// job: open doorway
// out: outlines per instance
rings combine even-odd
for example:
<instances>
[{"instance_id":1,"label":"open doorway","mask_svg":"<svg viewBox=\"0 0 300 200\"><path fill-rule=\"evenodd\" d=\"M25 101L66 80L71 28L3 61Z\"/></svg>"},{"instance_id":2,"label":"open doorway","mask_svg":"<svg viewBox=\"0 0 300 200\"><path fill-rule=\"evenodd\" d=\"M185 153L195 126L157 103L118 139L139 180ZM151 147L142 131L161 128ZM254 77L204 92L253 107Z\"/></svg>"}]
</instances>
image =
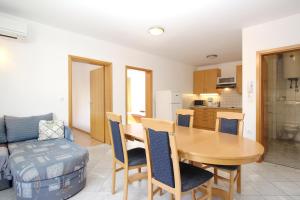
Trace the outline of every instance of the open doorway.
<instances>
[{"instance_id":1,"label":"open doorway","mask_svg":"<svg viewBox=\"0 0 300 200\"><path fill-rule=\"evenodd\" d=\"M300 169L300 158L299 156L300 148L300 92L299 87L300 75L300 45L290 46L266 51L258 52L258 58L257 75L258 79L257 84L257 140L263 144L265 149L264 161Z\"/></svg>"},{"instance_id":2,"label":"open doorway","mask_svg":"<svg viewBox=\"0 0 300 200\"><path fill-rule=\"evenodd\" d=\"M112 110L112 106L111 67L111 63L85 58L74 56L69 56L69 126L77 131L81 133L85 133L85 135L81 134L79 142L84 142L83 146L90 141L90 143L95 143L94 140L103 143L110 143L105 113Z\"/></svg>"},{"instance_id":3,"label":"open doorway","mask_svg":"<svg viewBox=\"0 0 300 200\"><path fill-rule=\"evenodd\" d=\"M141 123L141 118L146 117L152 117L152 70L141 68L126 66L126 93L126 123L130 124L137 123Z\"/></svg>"}]
</instances>

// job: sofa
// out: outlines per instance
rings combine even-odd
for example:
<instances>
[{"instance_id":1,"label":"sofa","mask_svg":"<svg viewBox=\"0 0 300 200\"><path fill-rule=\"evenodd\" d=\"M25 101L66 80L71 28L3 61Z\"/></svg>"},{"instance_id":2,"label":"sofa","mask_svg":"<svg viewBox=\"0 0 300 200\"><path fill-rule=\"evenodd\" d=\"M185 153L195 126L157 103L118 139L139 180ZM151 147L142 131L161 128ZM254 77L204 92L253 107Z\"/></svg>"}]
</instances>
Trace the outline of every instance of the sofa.
<instances>
[{"instance_id":1,"label":"sofa","mask_svg":"<svg viewBox=\"0 0 300 200\"><path fill-rule=\"evenodd\" d=\"M68 199L83 189L86 183L86 166L89 159L89 155L87 149L81 147L73 142L73 136L71 131L68 127L64 126L64 138L60 139L38 140L39 120L53 120L53 113L45 115L28 117L15 117L5 116L0 119L0 191L13 186L15 191L17 200L33 199L54 200Z\"/></svg>"}]
</instances>

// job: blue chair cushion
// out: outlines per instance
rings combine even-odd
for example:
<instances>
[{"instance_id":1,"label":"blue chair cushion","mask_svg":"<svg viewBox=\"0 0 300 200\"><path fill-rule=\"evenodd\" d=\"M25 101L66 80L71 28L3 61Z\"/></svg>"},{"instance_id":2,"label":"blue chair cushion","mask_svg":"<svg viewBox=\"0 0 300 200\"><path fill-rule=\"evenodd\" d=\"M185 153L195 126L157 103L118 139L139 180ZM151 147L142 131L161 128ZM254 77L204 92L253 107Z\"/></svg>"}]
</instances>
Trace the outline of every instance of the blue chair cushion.
<instances>
[{"instance_id":1,"label":"blue chair cushion","mask_svg":"<svg viewBox=\"0 0 300 200\"><path fill-rule=\"evenodd\" d=\"M219 131L223 133L226 133L236 135L238 134L238 120L236 119L229 119L221 118L220 121L220 129Z\"/></svg>"},{"instance_id":2,"label":"blue chair cushion","mask_svg":"<svg viewBox=\"0 0 300 200\"><path fill-rule=\"evenodd\" d=\"M111 121L110 119L110 123L112 135L114 147L115 155L117 159L123 163L124 163L124 158L123 147L122 143L121 134L119 126L119 122Z\"/></svg>"},{"instance_id":3,"label":"blue chair cushion","mask_svg":"<svg viewBox=\"0 0 300 200\"><path fill-rule=\"evenodd\" d=\"M180 162L181 183L181 188L182 192L185 192L195 188L203 184L209 180L213 177L213 174L212 173L208 171L194 166L186 163Z\"/></svg>"},{"instance_id":4,"label":"blue chair cushion","mask_svg":"<svg viewBox=\"0 0 300 200\"><path fill-rule=\"evenodd\" d=\"M152 171L154 179L167 185L173 188L175 187L173 168L173 165L171 157L171 151L169 141L169 136L167 132L157 131L151 130L153 129L148 129L149 131L149 142L152 166Z\"/></svg>"},{"instance_id":5,"label":"blue chair cushion","mask_svg":"<svg viewBox=\"0 0 300 200\"><path fill-rule=\"evenodd\" d=\"M128 165L130 166L145 165L147 163L146 158L145 149L141 148L133 148L135 149L131 149L127 151L128 153Z\"/></svg>"},{"instance_id":6,"label":"blue chair cushion","mask_svg":"<svg viewBox=\"0 0 300 200\"><path fill-rule=\"evenodd\" d=\"M177 121L178 119L178 126L180 126L189 127L190 125L190 115L185 115L179 114L178 117Z\"/></svg>"},{"instance_id":7,"label":"blue chair cushion","mask_svg":"<svg viewBox=\"0 0 300 200\"><path fill-rule=\"evenodd\" d=\"M234 171L238 170L240 166L236 165L209 165L216 168L227 170L230 171Z\"/></svg>"},{"instance_id":8,"label":"blue chair cushion","mask_svg":"<svg viewBox=\"0 0 300 200\"><path fill-rule=\"evenodd\" d=\"M8 143L7 142L6 133L5 124L4 117L0 117L0 144Z\"/></svg>"},{"instance_id":9,"label":"blue chair cushion","mask_svg":"<svg viewBox=\"0 0 300 200\"><path fill-rule=\"evenodd\" d=\"M5 116L6 131L7 135L7 140L9 143L14 142L24 141L26 140L37 139L39 134L39 121L42 120L46 120L48 121L53 120L53 115L54 114L50 113L49 114L37 116L25 117L19 117Z\"/></svg>"}]
</instances>

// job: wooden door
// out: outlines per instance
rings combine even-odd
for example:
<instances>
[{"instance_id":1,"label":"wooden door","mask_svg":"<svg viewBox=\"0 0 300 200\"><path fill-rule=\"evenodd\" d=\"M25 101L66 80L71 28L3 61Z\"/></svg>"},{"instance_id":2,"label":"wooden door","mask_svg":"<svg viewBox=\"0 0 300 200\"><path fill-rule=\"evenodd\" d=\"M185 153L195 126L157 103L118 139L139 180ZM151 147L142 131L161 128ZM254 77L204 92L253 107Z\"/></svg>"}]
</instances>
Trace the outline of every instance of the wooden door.
<instances>
[{"instance_id":1,"label":"wooden door","mask_svg":"<svg viewBox=\"0 0 300 200\"><path fill-rule=\"evenodd\" d=\"M196 94L205 93L204 87L205 83L204 85L205 79L205 71L196 71L194 72L193 81L193 93Z\"/></svg>"},{"instance_id":2,"label":"wooden door","mask_svg":"<svg viewBox=\"0 0 300 200\"><path fill-rule=\"evenodd\" d=\"M242 94L242 65L237 65L236 68L236 91L240 94Z\"/></svg>"},{"instance_id":3,"label":"wooden door","mask_svg":"<svg viewBox=\"0 0 300 200\"><path fill-rule=\"evenodd\" d=\"M101 67L101 68L94 70L93 69L90 73L90 118L91 132L91 137L99 141L104 143L105 141L105 114L104 93L104 67Z\"/></svg>"},{"instance_id":4,"label":"wooden door","mask_svg":"<svg viewBox=\"0 0 300 200\"><path fill-rule=\"evenodd\" d=\"M206 70L205 73L205 92L208 93L217 93L216 84L217 86L217 76L218 78L221 74L219 69L213 69L209 70Z\"/></svg>"}]
</instances>

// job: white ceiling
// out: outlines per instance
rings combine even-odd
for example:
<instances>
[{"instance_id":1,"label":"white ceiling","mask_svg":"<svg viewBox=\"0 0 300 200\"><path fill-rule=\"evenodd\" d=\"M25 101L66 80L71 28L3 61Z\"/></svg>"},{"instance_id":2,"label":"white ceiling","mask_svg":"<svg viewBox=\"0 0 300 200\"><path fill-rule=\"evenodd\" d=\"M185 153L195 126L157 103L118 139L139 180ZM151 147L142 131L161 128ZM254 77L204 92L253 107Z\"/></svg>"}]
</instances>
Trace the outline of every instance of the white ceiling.
<instances>
[{"instance_id":1,"label":"white ceiling","mask_svg":"<svg viewBox=\"0 0 300 200\"><path fill-rule=\"evenodd\" d=\"M242 42L242 37L241 28L265 22L298 13L300 13L300 0L181 0L105 0L0 0L0 12L3 12L80 33L104 40L111 41L120 44L194 65L200 65L232 61L241 60ZM156 37L148 34L147 29L154 25L160 25L166 29L165 34ZM218 54L219 58L212 61L205 57L209 54Z\"/></svg>"}]
</instances>

